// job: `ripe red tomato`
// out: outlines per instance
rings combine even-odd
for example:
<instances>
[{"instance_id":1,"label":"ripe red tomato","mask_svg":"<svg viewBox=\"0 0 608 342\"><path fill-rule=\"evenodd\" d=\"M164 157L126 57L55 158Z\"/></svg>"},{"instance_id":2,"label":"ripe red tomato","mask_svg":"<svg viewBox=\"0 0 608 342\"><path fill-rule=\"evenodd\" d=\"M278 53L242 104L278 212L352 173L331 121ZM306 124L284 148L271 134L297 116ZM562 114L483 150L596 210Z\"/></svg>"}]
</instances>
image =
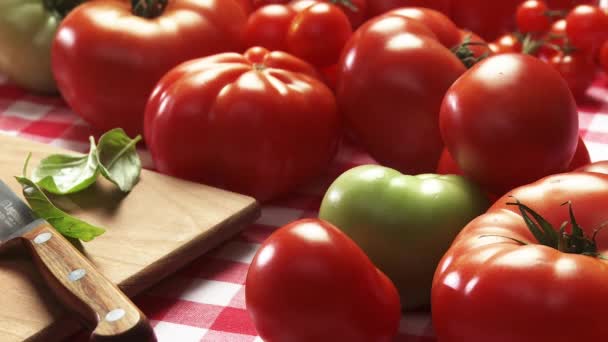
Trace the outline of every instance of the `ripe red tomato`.
<instances>
[{"instance_id":1,"label":"ripe red tomato","mask_svg":"<svg viewBox=\"0 0 608 342\"><path fill-rule=\"evenodd\" d=\"M330 66L336 64L344 46L352 34L352 30L350 22L342 10L336 6L328 3L316 3L297 14L290 24L287 34L287 42L288 52L320 68Z\"/></svg>"},{"instance_id":2,"label":"ripe red tomato","mask_svg":"<svg viewBox=\"0 0 608 342\"><path fill-rule=\"evenodd\" d=\"M582 51L578 51L570 54L565 54L560 52L555 55L549 60L549 64L555 68L562 76L566 81L573 95L577 101L581 101L586 97L586 92L596 78L598 69L592 57Z\"/></svg>"},{"instance_id":3,"label":"ripe red tomato","mask_svg":"<svg viewBox=\"0 0 608 342\"><path fill-rule=\"evenodd\" d=\"M498 1L478 0L458 0L458 5L451 6L450 13L450 17L460 28L469 30L475 32L487 41L493 41L501 35L505 33L514 31L515 25L515 15L517 7L523 0L502 0Z\"/></svg>"},{"instance_id":4,"label":"ripe red tomato","mask_svg":"<svg viewBox=\"0 0 608 342\"><path fill-rule=\"evenodd\" d=\"M572 10L566 17L566 29L567 35L571 43L576 47L583 50L594 52L601 47L601 44L608 39L608 15L600 8L596 6L584 5L579 5Z\"/></svg>"},{"instance_id":5,"label":"ripe red tomato","mask_svg":"<svg viewBox=\"0 0 608 342\"><path fill-rule=\"evenodd\" d=\"M169 1L163 12L152 18L146 18L133 14L130 2L114 0L104 0L85 3L71 11L58 28L51 50L52 70L61 94L71 108L86 121L99 130L105 131L121 126L131 137L142 133L143 119L145 104L156 82L170 69L181 62L194 58L226 51L237 51L241 49L241 35L246 19L243 9L234 1L213 0L198 2L183 0Z\"/></svg>"},{"instance_id":6,"label":"ripe red tomato","mask_svg":"<svg viewBox=\"0 0 608 342\"><path fill-rule=\"evenodd\" d=\"M345 48L339 64L337 87L336 92L340 110L348 127L354 134L358 142L381 164L409 174L416 174L435 170L443 146L438 125L438 110L446 90L466 69L462 62L447 48L438 41L432 31L419 21L397 15L387 14L368 21L357 30Z\"/></svg>"},{"instance_id":7,"label":"ripe red tomato","mask_svg":"<svg viewBox=\"0 0 608 342\"><path fill-rule=\"evenodd\" d=\"M369 0L368 6L369 16L371 17L383 14L391 10L404 7L421 7L433 9L441 12L446 15L449 14L450 8L450 0Z\"/></svg>"},{"instance_id":8,"label":"ripe red tomato","mask_svg":"<svg viewBox=\"0 0 608 342\"><path fill-rule=\"evenodd\" d=\"M445 15L438 11L432 9L420 7L407 7L390 11L385 15L394 15L419 20L429 28L436 36L439 41L447 48L451 48L460 43L461 43L461 38L460 31L452 21Z\"/></svg>"},{"instance_id":9,"label":"ripe red tomato","mask_svg":"<svg viewBox=\"0 0 608 342\"><path fill-rule=\"evenodd\" d=\"M260 8L266 5L277 4L286 4L290 2L292 0L251 0L252 4L252 6L256 9Z\"/></svg>"},{"instance_id":10,"label":"ripe red tomato","mask_svg":"<svg viewBox=\"0 0 608 342\"><path fill-rule=\"evenodd\" d=\"M255 10L249 17L246 24L244 32L244 39L246 46L251 47L257 46L266 48L270 50L287 51L287 33L293 19L297 14L293 9L288 6L278 5L267 5Z\"/></svg>"},{"instance_id":11,"label":"ripe red tomato","mask_svg":"<svg viewBox=\"0 0 608 342\"><path fill-rule=\"evenodd\" d=\"M250 14L253 10L254 9L251 0L234 0L238 3L239 3L245 12L246 14Z\"/></svg>"},{"instance_id":12,"label":"ripe red tomato","mask_svg":"<svg viewBox=\"0 0 608 342\"><path fill-rule=\"evenodd\" d=\"M583 4L588 4L592 5L599 6L600 2L599 0L545 0L551 10L570 10L578 5Z\"/></svg>"},{"instance_id":13,"label":"ripe red tomato","mask_svg":"<svg viewBox=\"0 0 608 342\"><path fill-rule=\"evenodd\" d=\"M323 172L334 156L339 138L339 120L334 96L328 87L320 81L313 67L301 60L282 52L270 52L262 48L252 48L244 54L225 53L186 62L169 71L159 82L148 102L145 119L145 138L156 166L160 172L250 195L261 201L273 199L289 191Z\"/></svg>"},{"instance_id":14,"label":"ripe red tomato","mask_svg":"<svg viewBox=\"0 0 608 342\"><path fill-rule=\"evenodd\" d=\"M534 57L522 54L502 54L492 56L479 62L455 82L445 95L440 114L441 135L446 146L465 174L491 192L500 195L513 188L537 180L547 175L565 171L575 152L578 138L578 115L575 101L565 81L554 68Z\"/></svg>"},{"instance_id":15,"label":"ripe red tomato","mask_svg":"<svg viewBox=\"0 0 608 342\"><path fill-rule=\"evenodd\" d=\"M599 61L600 65L604 71L604 72L608 73L608 40L602 44L599 55Z\"/></svg>"},{"instance_id":16,"label":"ripe red tomato","mask_svg":"<svg viewBox=\"0 0 608 342\"><path fill-rule=\"evenodd\" d=\"M522 44L519 40L515 35L511 33L507 33L500 37L493 43L490 46L494 54L514 53L518 53L522 52Z\"/></svg>"},{"instance_id":17,"label":"ripe red tomato","mask_svg":"<svg viewBox=\"0 0 608 342\"><path fill-rule=\"evenodd\" d=\"M559 52L559 50L554 48L555 47L565 47L567 39L566 38L566 24L567 24L565 19L561 19L554 22L551 27L548 33L544 36L545 43L540 48L538 54L540 58L547 61Z\"/></svg>"},{"instance_id":18,"label":"ripe red tomato","mask_svg":"<svg viewBox=\"0 0 608 342\"><path fill-rule=\"evenodd\" d=\"M574 156L567 169L567 171L574 171L581 167L590 163L591 161L589 152L583 139L579 137L576 150ZM464 175L457 163L450 154L446 147L444 149L441 155L436 173L439 174L451 174Z\"/></svg>"},{"instance_id":19,"label":"ripe red tomato","mask_svg":"<svg viewBox=\"0 0 608 342\"><path fill-rule=\"evenodd\" d=\"M262 339L269 342L278 341L307 342L314 341L389 342L396 336L401 316L400 298L394 285L370 260L357 244L332 224L318 219L302 219L290 223L277 230L265 241L257 252L248 270L245 289L246 306L256 328Z\"/></svg>"},{"instance_id":20,"label":"ripe red tomato","mask_svg":"<svg viewBox=\"0 0 608 342\"><path fill-rule=\"evenodd\" d=\"M368 11L367 8L367 0L295 0L291 2L291 7L295 9L300 8L304 8L310 6L305 3L322 2L329 3L333 4L338 7L345 13L349 20L351 24L353 30L359 27L367 18Z\"/></svg>"},{"instance_id":21,"label":"ripe red tomato","mask_svg":"<svg viewBox=\"0 0 608 342\"><path fill-rule=\"evenodd\" d=\"M500 199L484 214L471 221L458 235L437 267L432 288L432 323L438 340L444 342L473 342L506 341L529 342L547 341L558 342L585 341L602 341L608 336L608 325L604 324L604 313L608 305L608 263L605 258L608 252L608 234L604 231L598 233L595 240L597 249L593 250L590 238L594 231L608 222L608 212L604 209L608 198L608 176L601 174L576 172L550 176L515 189ZM551 225L541 240L532 234L525 222L520 207L506 203L517 203L516 199L540 215ZM572 203L572 209L580 230L587 238L566 240L558 231L563 222L567 222L565 230L570 237L576 232L566 202ZM567 322L567 328L556 329L555 322ZM533 216L529 211L524 210L528 217Z\"/></svg>"},{"instance_id":22,"label":"ripe red tomato","mask_svg":"<svg viewBox=\"0 0 608 342\"><path fill-rule=\"evenodd\" d=\"M516 22L520 32L523 33L542 33L549 30L551 26L551 21L548 15L549 8L544 1L534 0L528 0L518 5L516 13Z\"/></svg>"}]
</instances>

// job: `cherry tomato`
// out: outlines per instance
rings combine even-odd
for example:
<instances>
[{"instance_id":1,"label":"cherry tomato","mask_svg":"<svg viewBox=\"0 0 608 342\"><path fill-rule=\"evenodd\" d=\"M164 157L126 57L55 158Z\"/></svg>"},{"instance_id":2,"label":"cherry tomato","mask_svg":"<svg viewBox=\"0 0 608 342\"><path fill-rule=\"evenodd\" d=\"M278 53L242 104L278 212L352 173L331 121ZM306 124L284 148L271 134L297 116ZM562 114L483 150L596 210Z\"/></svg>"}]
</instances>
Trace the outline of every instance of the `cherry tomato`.
<instances>
[{"instance_id":1,"label":"cherry tomato","mask_svg":"<svg viewBox=\"0 0 608 342\"><path fill-rule=\"evenodd\" d=\"M598 6L600 5L600 0L545 0L551 10L570 10L578 5L583 4L588 4Z\"/></svg>"},{"instance_id":2,"label":"cherry tomato","mask_svg":"<svg viewBox=\"0 0 608 342\"><path fill-rule=\"evenodd\" d=\"M335 98L330 89L317 78L318 74L310 64L283 52L271 52L260 47L250 49L244 54L226 53L188 61L170 70L158 83L148 102L145 119L145 139L157 169L163 173L250 195L261 201L273 199L318 176L326 169L335 154L340 136Z\"/></svg>"},{"instance_id":3,"label":"cherry tomato","mask_svg":"<svg viewBox=\"0 0 608 342\"><path fill-rule=\"evenodd\" d=\"M459 29L456 26L447 16L440 12L432 9L420 7L407 7L390 11L385 14L400 16L418 20L424 24L435 34L437 38L445 47L449 48L453 47L461 42L461 37Z\"/></svg>"},{"instance_id":4,"label":"cherry tomato","mask_svg":"<svg viewBox=\"0 0 608 342\"><path fill-rule=\"evenodd\" d=\"M528 0L519 5L516 12L516 22L520 32L523 33L541 33L550 29L551 25L551 21L548 15L549 9L545 2L537 0Z\"/></svg>"},{"instance_id":5,"label":"cherry tomato","mask_svg":"<svg viewBox=\"0 0 608 342\"><path fill-rule=\"evenodd\" d=\"M596 6L584 5L579 5L572 10L566 17L566 29L567 35L571 43L576 47L594 53L608 38L608 15L600 8Z\"/></svg>"},{"instance_id":6,"label":"cherry tomato","mask_svg":"<svg viewBox=\"0 0 608 342\"><path fill-rule=\"evenodd\" d=\"M562 76L566 81L575 99L580 100L584 99L587 90L596 78L598 68L593 60L589 55L582 51L578 51L570 54L565 54L560 52L555 55L549 60L549 64L555 68Z\"/></svg>"},{"instance_id":7,"label":"cherry tomato","mask_svg":"<svg viewBox=\"0 0 608 342\"><path fill-rule=\"evenodd\" d=\"M278 229L265 241L255 254L247 273L245 292L247 310L260 336L264 341L273 342L287 341L294 342L337 342L341 341L358 342L392 342L397 333L401 316L401 300L395 287L389 278L374 265L358 245L338 228L326 221L318 219L301 219L290 223Z\"/></svg>"},{"instance_id":8,"label":"cherry tomato","mask_svg":"<svg viewBox=\"0 0 608 342\"><path fill-rule=\"evenodd\" d=\"M358 142L381 164L409 174L434 171L443 147L438 124L438 110L446 90L466 69L463 63L447 48L440 43L433 32L420 21L393 14L385 14L365 23L354 34L345 48L339 63L338 80L336 92L340 110L344 117L345 123L354 133Z\"/></svg>"},{"instance_id":9,"label":"cherry tomato","mask_svg":"<svg viewBox=\"0 0 608 342\"><path fill-rule=\"evenodd\" d=\"M493 43L492 42L491 48L494 54L514 53L518 53L522 52L522 44L519 40L515 35L511 33L507 33L502 36Z\"/></svg>"},{"instance_id":10,"label":"cherry tomato","mask_svg":"<svg viewBox=\"0 0 608 342\"><path fill-rule=\"evenodd\" d=\"M287 33L293 19L296 16L296 12L288 6L278 5L267 5L258 9L251 14L248 19L245 27L244 38L245 42L248 47L260 46L270 50L283 51L287 51Z\"/></svg>"},{"instance_id":11,"label":"cherry tomato","mask_svg":"<svg viewBox=\"0 0 608 342\"><path fill-rule=\"evenodd\" d=\"M277 4L287 4L292 0L250 0L252 3L253 8L257 9L262 7L266 5Z\"/></svg>"},{"instance_id":12,"label":"cherry tomato","mask_svg":"<svg viewBox=\"0 0 608 342\"><path fill-rule=\"evenodd\" d=\"M317 2L323 2L330 3L338 7L345 13L349 20L351 24L353 30L359 27L367 18L367 0L296 0L291 2L292 8L298 11L307 7L312 3Z\"/></svg>"},{"instance_id":13,"label":"cherry tomato","mask_svg":"<svg viewBox=\"0 0 608 342\"><path fill-rule=\"evenodd\" d=\"M554 22L551 27L548 33L544 36L545 43L539 50L538 54L540 58L544 60L548 60L560 51L554 47L563 47L566 45L567 41L566 27L567 23L565 19L561 19Z\"/></svg>"},{"instance_id":14,"label":"cherry tomato","mask_svg":"<svg viewBox=\"0 0 608 342\"><path fill-rule=\"evenodd\" d=\"M422 7L436 10L445 14L449 14L450 8L450 0L369 0L368 6L369 16L371 17L383 14L391 10L406 7Z\"/></svg>"},{"instance_id":15,"label":"cherry tomato","mask_svg":"<svg viewBox=\"0 0 608 342\"><path fill-rule=\"evenodd\" d=\"M287 34L287 42L288 52L318 67L325 67L333 65L336 63L344 46L350 37L352 33L350 22L342 10L336 6L328 3L317 3L305 9L296 16L292 21Z\"/></svg>"},{"instance_id":16,"label":"cherry tomato","mask_svg":"<svg viewBox=\"0 0 608 342\"><path fill-rule=\"evenodd\" d=\"M445 95L440 113L441 134L448 150L466 175L484 187L486 191L500 195L518 186L529 183L547 175L565 171L574 155L578 137L578 116L576 104L566 82L554 68L535 57L523 54L499 54L485 59L475 65L452 85Z\"/></svg>"},{"instance_id":17,"label":"cherry tomato","mask_svg":"<svg viewBox=\"0 0 608 342\"><path fill-rule=\"evenodd\" d=\"M174 66L191 59L227 51L241 51L241 36L246 20L246 14L236 1L214 0L201 1L181 0L168 1L165 8L150 7L148 15L135 12L130 2L115 0L87 1L78 6L65 17L58 29L51 50L52 70L61 94L71 108L86 121L98 130L105 131L118 127L123 128L130 137L142 133L143 118L146 102L157 81Z\"/></svg>"},{"instance_id":18,"label":"cherry tomato","mask_svg":"<svg viewBox=\"0 0 608 342\"><path fill-rule=\"evenodd\" d=\"M493 41L505 33L514 31L515 27L515 13L517 7L523 0L460 0L452 2L455 4L450 8L450 18L461 28L475 32L487 41Z\"/></svg>"}]
</instances>

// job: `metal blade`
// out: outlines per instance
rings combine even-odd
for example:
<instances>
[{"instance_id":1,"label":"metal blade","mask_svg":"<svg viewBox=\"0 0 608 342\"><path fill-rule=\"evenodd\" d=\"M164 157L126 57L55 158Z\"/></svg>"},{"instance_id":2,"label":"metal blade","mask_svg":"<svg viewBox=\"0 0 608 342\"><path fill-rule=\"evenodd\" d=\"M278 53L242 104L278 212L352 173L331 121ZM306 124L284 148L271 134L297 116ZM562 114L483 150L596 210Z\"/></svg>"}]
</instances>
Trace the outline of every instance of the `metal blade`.
<instances>
[{"instance_id":1,"label":"metal blade","mask_svg":"<svg viewBox=\"0 0 608 342\"><path fill-rule=\"evenodd\" d=\"M23 201L0 179L0 244L15 237L20 236L35 226L29 224L31 223L37 220L37 219L27 204Z\"/></svg>"}]
</instances>

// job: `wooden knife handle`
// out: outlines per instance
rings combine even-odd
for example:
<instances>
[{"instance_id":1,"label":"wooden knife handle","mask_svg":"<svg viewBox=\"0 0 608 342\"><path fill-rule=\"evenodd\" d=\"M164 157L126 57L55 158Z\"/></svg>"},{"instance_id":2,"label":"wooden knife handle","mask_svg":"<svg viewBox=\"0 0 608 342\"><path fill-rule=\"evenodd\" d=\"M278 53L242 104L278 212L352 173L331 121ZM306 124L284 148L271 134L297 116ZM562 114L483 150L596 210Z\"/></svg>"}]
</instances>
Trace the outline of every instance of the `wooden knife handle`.
<instances>
[{"instance_id":1,"label":"wooden knife handle","mask_svg":"<svg viewBox=\"0 0 608 342\"><path fill-rule=\"evenodd\" d=\"M142 342L157 341L147 318L121 290L93 267L91 263L71 244L59 233L45 221L40 220L38 225L22 237L25 245L30 249L34 260L51 289L57 294L59 299L70 309L76 313L92 331L91 341L130 341Z\"/></svg>"}]
</instances>

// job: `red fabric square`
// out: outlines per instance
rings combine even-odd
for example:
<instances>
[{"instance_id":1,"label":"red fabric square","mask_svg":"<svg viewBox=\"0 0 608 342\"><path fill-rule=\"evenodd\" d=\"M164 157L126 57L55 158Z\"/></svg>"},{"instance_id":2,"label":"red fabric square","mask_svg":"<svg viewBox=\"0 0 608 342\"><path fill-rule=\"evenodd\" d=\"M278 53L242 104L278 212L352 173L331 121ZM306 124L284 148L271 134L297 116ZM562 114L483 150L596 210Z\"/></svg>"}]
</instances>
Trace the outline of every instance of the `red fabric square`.
<instances>
[{"instance_id":1,"label":"red fabric square","mask_svg":"<svg viewBox=\"0 0 608 342\"><path fill-rule=\"evenodd\" d=\"M205 256L196 260L184 268L180 273L183 276L195 277L200 278L233 283L244 284L246 277L249 265L242 263L209 257Z\"/></svg>"},{"instance_id":2,"label":"red fabric square","mask_svg":"<svg viewBox=\"0 0 608 342\"><path fill-rule=\"evenodd\" d=\"M153 296L144 296L137 297L135 302L146 315L150 319L202 328L207 328L211 327L223 308L219 306L198 303L176 299L171 299Z\"/></svg>"},{"instance_id":3,"label":"red fabric square","mask_svg":"<svg viewBox=\"0 0 608 342\"><path fill-rule=\"evenodd\" d=\"M36 121L31 124L21 131L22 133L46 138L54 139L58 138L63 135L65 131L69 129L73 125L70 123L61 123L45 121Z\"/></svg>"},{"instance_id":4,"label":"red fabric square","mask_svg":"<svg viewBox=\"0 0 608 342\"><path fill-rule=\"evenodd\" d=\"M201 342L251 342L255 341L255 336L244 335L240 334L228 333L220 331L209 330L201 340Z\"/></svg>"},{"instance_id":5,"label":"red fabric square","mask_svg":"<svg viewBox=\"0 0 608 342\"><path fill-rule=\"evenodd\" d=\"M5 131L15 131L19 132L32 123L31 121L19 117L9 116L0 116L0 130Z\"/></svg>"},{"instance_id":6,"label":"red fabric square","mask_svg":"<svg viewBox=\"0 0 608 342\"><path fill-rule=\"evenodd\" d=\"M211 327L211 330L251 335L258 335L247 311L248 310L229 307L225 307L219 315Z\"/></svg>"}]
</instances>

